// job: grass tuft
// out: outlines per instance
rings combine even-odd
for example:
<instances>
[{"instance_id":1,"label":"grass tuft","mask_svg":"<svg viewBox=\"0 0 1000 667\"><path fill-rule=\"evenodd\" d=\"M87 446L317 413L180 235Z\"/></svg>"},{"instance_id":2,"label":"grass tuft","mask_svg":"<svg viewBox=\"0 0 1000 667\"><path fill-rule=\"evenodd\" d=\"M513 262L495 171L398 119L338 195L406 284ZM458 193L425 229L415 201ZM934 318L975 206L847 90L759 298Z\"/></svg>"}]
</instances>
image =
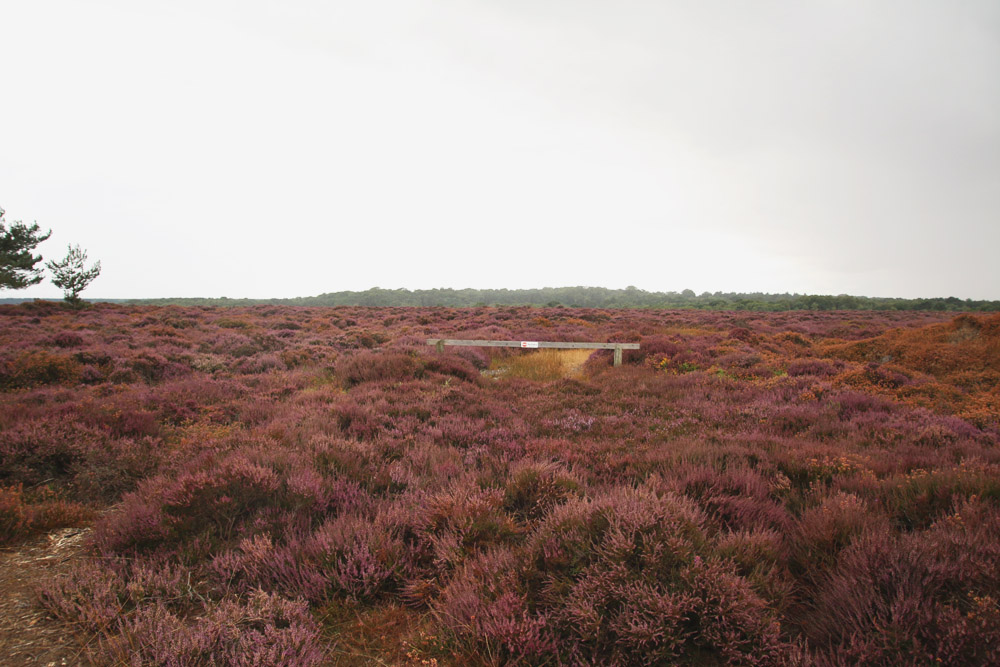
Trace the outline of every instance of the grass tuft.
<instances>
[{"instance_id":1,"label":"grass tuft","mask_svg":"<svg viewBox=\"0 0 1000 667\"><path fill-rule=\"evenodd\" d=\"M577 350L541 349L536 351L514 353L513 356L495 359L491 364L490 368L497 376L510 377L539 381L552 381L567 377L575 377L582 374L584 364L591 355L593 350Z\"/></svg>"}]
</instances>

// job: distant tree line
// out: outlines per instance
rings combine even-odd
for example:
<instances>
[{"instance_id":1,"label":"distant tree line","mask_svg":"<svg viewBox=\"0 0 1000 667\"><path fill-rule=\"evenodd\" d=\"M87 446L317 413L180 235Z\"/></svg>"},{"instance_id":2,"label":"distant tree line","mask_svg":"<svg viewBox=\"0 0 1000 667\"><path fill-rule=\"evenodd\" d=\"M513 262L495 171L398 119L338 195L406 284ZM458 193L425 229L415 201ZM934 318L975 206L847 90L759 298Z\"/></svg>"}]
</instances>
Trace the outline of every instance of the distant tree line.
<instances>
[{"instance_id":1,"label":"distant tree line","mask_svg":"<svg viewBox=\"0 0 1000 667\"><path fill-rule=\"evenodd\" d=\"M459 307L494 306L530 306L604 308L638 308L772 311L801 310L923 310L960 312L977 311L1000 311L1000 301L960 299L955 297L912 299L842 295L820 295L717 292L697 294L687 289L680 292L650 292L630 286L624 289L612 289L597 287L565 287L515 290L501 289L440 289L418 290L373 288L365 291L349 291L326 293L317 296L277 299L186 298L130 300L126 302L137 304L170 304L196 306L300 305L305 306L434 306Z\"/></svg>"}]
</instances>

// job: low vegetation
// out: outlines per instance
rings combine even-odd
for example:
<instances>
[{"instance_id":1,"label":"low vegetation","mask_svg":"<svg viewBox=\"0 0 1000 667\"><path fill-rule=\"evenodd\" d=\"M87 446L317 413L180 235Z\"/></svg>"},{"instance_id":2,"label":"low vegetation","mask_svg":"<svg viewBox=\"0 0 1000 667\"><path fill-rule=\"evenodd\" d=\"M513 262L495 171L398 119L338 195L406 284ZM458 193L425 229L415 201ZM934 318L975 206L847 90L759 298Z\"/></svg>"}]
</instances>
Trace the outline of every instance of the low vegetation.
<instances>
[{"instance_id":1,"label":"low vegetation","mask_svg":"<svg viewBox=\"0 0 1000 667\"><path fill-rule=\"evenodd\" d=\"M97 305L82 310L42 302L0 307L0 537L9 546L58 526L94 524L87 559L39 591L39 604L77 629L86 656L97 664L259 665L378 664L498 665L617 664L791 665L894 664L992 665L1000 660L1000 317L916 312L759 313L512 308L212 308ZM423 341L438 336L485 339L640 342L616 369L607 350L565 363L559 355L451 347L441 355Z\"/></svg>"}]
</instances>

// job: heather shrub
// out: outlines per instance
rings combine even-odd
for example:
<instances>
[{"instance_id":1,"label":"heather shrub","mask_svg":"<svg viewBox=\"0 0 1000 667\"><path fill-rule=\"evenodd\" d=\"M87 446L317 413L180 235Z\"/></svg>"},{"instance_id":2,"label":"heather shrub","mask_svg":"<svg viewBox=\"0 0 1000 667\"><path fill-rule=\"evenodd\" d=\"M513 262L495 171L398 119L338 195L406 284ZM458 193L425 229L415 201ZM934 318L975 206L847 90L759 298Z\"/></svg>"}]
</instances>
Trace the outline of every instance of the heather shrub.
<instances>
[{"instance_id":1,"label":"heather shrub","mask_svg":"<svg viewBox=\"0 0 1000 667\"><path fill-rule=\"evenodd\" d=\"M63 499L46 489L32 491L30 495L30 504L25 507L25 515L26 521L22 530L22 534L33 532L47 532L58 528L79 526L91 520L94 516L93 510L79 503Z\"/></svg>"},{"instance_id":2,"label":"heather shrub","mask_svg":"<svg viewBox=\"0 0 1000 667\"><path fill-rule=\"evenodd\" d=\"M495 645L507 657L522 657L535 664L557 661L609 664L654 664L714 660L731 663L775 664L784 649L773 615L749 584L721 562L707 562L707 543L701 529L702 515L690 501L670 494L657 495L646 489L617 489L593 500L573 499L549 512L531 536L523 556L499 550L469 563L454 578L434 608L444 622L461 640Z\"/></svg>"},{"instance_id":3,"label":"heather shrub","mask_svg":"<svg viewBox=\"0 0 1000 667\"><path fill-rule=\"evenodd\" d=\"M386 414L378 415L373 408L359 398L360 390L349 392L342 389L336 379L331 375L325 378L330 387L336 387L337 395L325 402L329 404L333 419L328 421L335 428L323 430L325 434L342 436L347 435L355 439L364 439L368 436L374 436L381 430L382 424L388 421ZM376 391L385 388L380 386Z\"/></svg>"},{"instance_id":4,"label":"heather shrub","mask_svg":"<svg viewBox=\"0 0 1000 667\"><path fill-rule=\"evenodd\" d=\"M339 512L358 511L368 510L373 501L367 490L354 481L335 475L323 475L302 461L297 461L292 465L279 472L283 479L282 489L283 493L278 495L275 500L281 502L282 506L318 521L320 517Z\"/></svg>"},{"instance_id":5,"label":"heather shrub","mask_svg":"<svg viewBox=\"0 0 1000 667\"><path fill-rule=\"evenodd\" d=\"M129 360L129 364L132 370L138 378L148 383L155 383L167 378L180 376L189 370L185 366L170 361L160 354L149 351L142 351Z\"/></svg>"},{"instance_id":6,"label":"heather shrub","mask_svg":"<svg viewBox=\"0 0 1000 667\"><path fill-rule=\"evenodd\" d=\"M506 308L318 309L273 306L216 310L105 305L81 311L0 306L1 384L0 433L0 540L88 519L77 500L108 510L96 528L84 577L64 582L47 607L78 629L96 663L226 664L295 662L294 620L256 609L250 600L298 598L318 607L351 609L350 620L324 620L338 660L397 664L437 659L505 664L930 664L995 664L999 482L996 319L946 322L948 315L921 313L757 313ZM610 351L598 351L583 364L587 376L570 380L582 361L558 352L557 380L481 380L492 354L469 347L439 355L424 344L427 335L491 339L636 340L643 346L613 370ZM21 358L58 369L11 384L14 362ZM495 355L497 365L538 357L518 350ZM247 644L235 638L243 630L275 639ZM79 375L57 372L66 358L78 365Z\"/></svg>"},{"instance_id":7,"label":"heather shrub","mask_svg":"<svg viewBox=\"0 0 1000 667\"><path fill-rule=\"evenodd\" d=\"M240 528L260 510L276 502L281 483L274 471L251 462L243 456L233 455L216 466L210 465L181 474L174 480L154 479L134 494L127 495L122 512L98 526L97 541L102 547L117 552L186 543L198 551L212 551L221 543L240 538Z\"/></svg>"},{"instance_id":8,"label":"heather shrub","mask_svg":"<svg viewBox=\"0 0 1000 667\"><path fill-rule=\"evenodd\" d=\"M359 600L364 599L371 600L383 593L398 586L400 582L400 564L404 556L404 546L402 540L395 534L385 515L381 514L374 519L354 514L346 514L327 521L314 532L307 544L307 551L311 560L315 560L317 568L323 573L331 591Z\"/></svg>"},{"instance_id":9,"label":"heather shrub","mask_svg":"<svg viewBox=\"0 0 1000 667\"><path fill-rule=\"evenodd\" d=\"M20 485L9 487L0 487L0 544L9 542L25 533L29 530L31 522L26 508L23 501L23 493Z\"/></svg>"},{"instance_id":10,"label":"heather shrub","mask_svg":"<svg viewBox=\"0 0 1000 667\"><path fill-rule=\"evenodd\" d=\"M159 549L178 550L187 559L209 557L233 546L245 538L260 535L281 536L291 529L307 529L325 516L341 512L362 510L369 505L368 496L357 484L333 475L325 476L310 467L308 457L246 442L243 448L220 459L211 454L204 455L177 473L165 473L146 481L137 492L127 495L120 511L99 524L95 539L102 550L121 553Z\"/></svg>"},{"instance_id":11,"label":"heather shrub","mask_svg":"<svg viewBox=\"0 0 1000 667\"><path fill-rule=\"evenodd\" d=\"M580 483L577 477L556 463L539 463L527 461L516 465L512 468L509 480L504 490L503 510L522 521L539 519L553 507L580 493Z\"/></svg>"},{"instance_id":12,"label":"heather shrub","mask_svg":"<svg viewBox=\"0 0 1000 667\"><path fill-rule=\"evenodd\" d=\"M587 359L583 367L583 374L588 377L595 377L602 373L606 372L612 367L613 359L613 351L609 350L595 350ZM628 351L623 351L623 355L627 352Z\"/></svg>"},{"instance_id":13,"label":"heather shrub","mask_svg":"<svg viewBox=\"0 0 1000 667\"><path fill-rule=\"evenodd\" d=\"M57 528L76 526L92 518L93 512L82 505L61 499L45 488L25 491L20 484L10 486L0 486L0 545L11 543L37 533L49 531Z\"/></svg>"},{"instance_id":14,"label":"heather shrub","mask_svg":"<svg viewBox=\"0 0 1000 667\"><path fill-rule=\"evenodd\" d=\"M752 342L755 338L755 334L749 329L745 327L735 327L729 331L728 338L744 342Z\"/></svg>"},{"instance_id":15,"label":"heather shrub","mask_svg":"<svg viewBox=\"0 0 1000 667\"><path fill-rule=\"evenodd\" d=\"M94 405L92 410L80 410L79 419L89 425L103 429L113 437L118 438L135 438L156 437L160 435L160 426L157 413L138 404L108 400L98 405Z\"/></svg>"},{"instance_id":16,"label":"heather shrub","mask_svg":"<svg viewBox=\"0 0 1000 667\"><path fill-rule=\"evenodd\" d=\"M82 366L80 380L83 384L96 384L105 381L107 374L106 369L89 364Z\"/></svg>"},{"instance_id":17,"label":"heather shrub","mask_svg":"<svg viewBox=\"0 0 1000 667\"><path fill-rule=\"evenodd\" d=\"M820 585L805 628L818 645L829 645L839 661L855 664L912 664L995 665L1000 657L1000 598L995 567L997 527L997 509L980 506L963 507L925 534L896 536L883 532L868 533L845 549L835 568ZM962 550L963 554L949 553L949 544L962 543L974 536L980 546ZM974 558L963 563L968 554Z\"/></svg>"},{"instance_id":18,"label":"heather shrub","mask_svg":"<svg viewBox=\"0 0 1000 667\"><path fill-rule=\"evenodd\" d=\"M403 543L405 550L399 564L401 574L404 579L403 595L411 603L417 605L425 604L437 591L443 580L470 555L497 546L518 541L519 531L515 521L502 510L503 496L499 489L484 489L456 480L446 489L431 493L408 494L392 505L385 518L389 531Z\"/></svg>"},{"instance_id":19,"label":"heather shrub","mask_svg":"<svg viewBox=\"0 0 1000 667\"><path fill-rule=\"evenodd\" d=\"M800 359L790 362L787 366L787 374L791 377L809 376L828 377L835 375L842 370L837 365L826 360L812 359Z\"/></svg>"},{"instance_id":20,"label":"heather shrub","mask_svg":"<svg viewBox=\"0 0 1000 667\"><path fill-rule=\"evenodd\" d=\"M716 373L722 377L733 377L743 379L752 379L772 376L777 372L768 367L761 356L754 352L744 352L740 351L722 355L715 359Z\"/></svg>"},{"instance_id":21,"label":"heather shrub","mask_svg":"<svg viewBox=\"0 0 1000 667\"><path fill-rule=\"evenodd\" d=\"M263 351L262 346L251 337L246 335L233 333L223 333L216 336L212 341L207 341L202 346L202 351L232 357L246 357L257 353Z\"/></svg>"},{"instance_id":22,"label":"heather shrub","mask_svg":"<svg viewBox=\"0 0 1000 667\"><path fill-rule=\"evenodd\" d=\"M106 554L150 552L160 546L175 546L167 541L169 530L166 518L154 498L144 496L143 491L150 495L156 493L156 486L148 480L140 485L138 490L125 495L121 506L117 512L107 515L96 524L93 542L99 551Z\"/></svg>"},{"instance_id":23,"label":"heather shrub","mask_svg":"<svg viewBox=\"0 0 1000 667\"><path fill-rule=\"evenodd\" d=\"M697 507L687 499L669 494L659 496L645 489L632 490L616 489L594 500L574 499L553 509L531 535L528 546L536 576L532 583L540 600L561 601L572 590L578 575L595 568L645 576L672 578L681 567L703 550L705 538L701 527L704 519Z\"/></svg>"},{"instance_id":24,"label":"heather shrub","mask_svg":"<svg viewBox=\"0 0 1000 667\"><path fill-rule=\"evenodd\" d=\"M236 593L242 595L261 590L290 597L301 598L314 602L323 599L329 586L328 578L313 563L306 559L301 538L293 538L279 544L268 534L258 534L241 540L233 548L223 551L212 558L208 568L218 589L226 594Z\"/></svg>"},{"instance_id":25,"label":"heather shrub","mask_svg":"<svg viewBox=\"0 0 1000 667\"><path fill-rule=\"evenodd\" d=\"M76 347L81 345L85 342L83 336L76 332L72 331L64 331L55 335L52 339L52 344L60 348Z\"/></svg>"},{"instance_id":26,"label":"heather shrub","mask_svg":"<svg viewBox=\"0 0 1000 667\"><path fill-rule=\"evenodd\" d=\"M994 566L1000 559L1000 510L996 503L977 498L957 502L951 511L938 520L922 533L914 533L911 539L919 541L936 563L935 574L944 580L960 584L982 594L990 595L997 600L1000 589L1000 570Z\"/></svg>"},{"instance_id":27,"label":"heather shrub","mask_svg":"<svg viewBox=\"0 0 1000 667\"><path fill-rule=\"evenodd\" d=\"M839 493L824 498L819 506L806 510L799 520L791 537L792 563L798 572L812 576L823 571L835 562L840 551L849 545L852 540L867 532L890 532L889 524L884 515L870 511L865 501L851 494Z\"/></svg>"},{"instance_id":28,"label":"heather shrub","mask_svg":"<svg viewBox=\"0 0 1000 667\"><path fill-rule=\"evenodd\" d=\"M290 667L306 667L320 664L325 656L319 644L319 628L308 612L305 603L286 600L280 597L259 592L242 601L225 600L211 607L194 623L185 620L160 605L147 606L119 622L116 634L99 646L95 653L96 659L112 663L153 664L171 667L198 667L202 666L251 667L262 665L286 665Z\"/></svg>"},{"instance_id":29,"label":"heather shrub","mask_svg":"<svg viewBox=\"0 0 1000 667\"><path fill-rule=\"evenodd\" d=\"M243 374L257 374L279 370L287 370L286 362L279 355L272 353L263 353L248 357L242 358L235 367L236 371Z\"/></svg>"},{"instance_id":30,"label":"heather shrub","mask_svg":"<svg viewBox=\"0 0 1000 667\"><path fill-rule=\"evenodd\" d=\"M4 363L0 368L0 385L12 388L21 388L52 384L74 384L80 381L82 367L73 357L42 350L29 350L21 353L12 360Z\"/></svg>"},{"instance_id":31,"label":"heather shrub","mask_svg":"<svg viewBox=\"0 0 1000 667\"><path fill-rule=\"evenodd\" d=\"M281 362L289 369L309 365L316 360L314 351L306 348L297 347L295 348L288 348L281 350L278 356Z\"/></svg>"},{"instance_id":32,"label":"heather shrub","mask_svg":"<svg viewBox=\"0 0 1000 667\"><path fill-rule=\"evenodd\" d=\"M628 364L640 364L649 359L658 362L665 358L671 358L679 353L685 348L670 337L663 335L653 335L640 338L640 350L623 350L622 361Z\"/></svg>"},{"instance_id":33,"label":"heather shrub","mask_svg":"<svg viewBox=\"0 0 1000 667\"><path fill-rule=\"evenodd\" d=\"M157 471L163 460L163 443L153 437L137 438L102 438L85 449L78 465L74 467L74 476L70 485L74 497L95 501L113 502Z\"/></svg>"},{"instance_id":34,"label":"heather shrub","mask_svg":"<svg viewBox=\"0 0 1000 667\"><path fill-rule=\"evenodd\" d=\"M912 383L913 379L900 368L872 362L859 369L846 371L840 374L838 381L847 385L859 388L898 389Z\"/></svg>"},{"instance_id":35,"label":"heather shrub","mask_svg":"<svg viewBox=\"0 0 1000 667\"><path fill-rule=\"evenodd\" d=\"M35 485L50 482L63 483L73 479L83 466L86 458L104 440L98 432L71 421L45 420L38 419L19 423L9 428L0 430L0 480Z\"/></svg>"},{"instance_id":36,"label":"heather shrub","mask_svg":"<svg viewBox=\"0 0 1000 667\"><path fill-rule=\"evenodd\" d=\"M193 356L190 363L193 370L203 373L214 373L228 368L228 360L221 355L215 354L198 354Z\"/></svg>"},{"instance_id":37,"label":"heather shrub","mask_svg":"<svg viewBox=\"0 0 1000 667\"><path fill-rule=\"evenodd\" d=\"M402 351L387 350L379 352L362 352L349 356L340 358L336 365L336 373L346 387L351 387L365 382L388 381L401 381L421 377L424 370L423 364L413 355Z\"/></svg>"},{"instance_id":38,"label":"heather shrub","mask_svg":"<svg viewBox=\"0 0 1000 667\"><path fill-rule=\"evenodd\" d=\"M216 326L229 329L249 329L254 326L248 321L237 318L220 318L215 321Z\"/></svg>"},{"instance_id":39,"label":"heather shrub","mask_svg":"<svg viewBox=\"0 0 1000 667\"><path fill-rule=\"evenodd\" d=\"M483 552L469 559L444 590L431 609L440 624L452 632L470 653L490 656L495 664L544 664L559 655L559 639L549 627L547 615L531 613L525 594L517 592L522 566L515 552L508 549L498 548Z\"/></svg>"},{"instance_id":40,"label":"heather shrub","mask_svg":"<svg viewBox=\"0 0 1000 667\"><path fill-rule=\"evenodd\" d=\"M144 605L155 604L168 606L179 612L186 612L199 606L200 595L192 586L183 569L162 559L138 560L108 558L79 564L45 584L38 591L39 601L49 613L90 633L112 633L123 619Z\"/></svg>"},{"instance_id":41,"label":"heather shrub","mask_svg":"<svg viewBox=\"0 0 1000 667\"><path fill-rule=\"evenodd\" d=\"M55 579L40 589L39 598L44 608L55 617L71 623L89 633L97 633L112 628L121 616L134 608L126 589L126 582L120 574L108 568L94 567L91 562L84 566L77 566L68 573Z\"/></svg>"},{"instance_id":42,"label":"heather shrub","mask_svg":"<svg viewBox=\"0 0 1000 667\"><path fill-rule=\"evenodd\" d=\"M372 349L390 340L384 333L380 331L363 330L354 333L349 336L349 347Z\"/></svg>"},{"instance_id":43,"label":"heather shrub","mask_svg":"<svg viewBox=\"0 0 1000 667\"><path fill-rule=\"evenodd\" d=\"M454 447L445 447L422 441L407 449L403 456L389 464L385 470L393 485L392 490L413 489L437 489L447 486L449 482L465 473L465 468L463 451Z\"/></svg>"},{"instance_id":44,"label":"heather shrub","mask_svg":"<svg viewBox=\"0 0 1000 667\"><path fill-rule=\"evenodd\" d=\"M791 604L796 586L796 582L788 568L789 560L788 547L782 534L775 530L765 529L763 530L726 532L719 535L714 539L714 550L717 555L733 565L735 573L746 580L757 594L769 603L772 609L783 611Z\"/></svg>"},{"instance_id":45,"label":"heather shrub","mask_svg":"<svg viewBox=\"0 0 1000 667\"><path fill-rule=\"evenodd\" d=\"M958 466L932 469L916 468L902 475L896 475L885 480L880 494L887 514L901 526L908 529L925 527L945 513L957 502L974 497L978 497L1000 503L1000 468L997 464L987 465L966 462Z\"/></svg>"},{"instance_id":46,"label":"heather shrub","mask_svg":"<svg viewBox=\"0 0 1000 667\"><path fill-rule=\"evenodd\" d=\"M482 348L470 347L459 347L453 354L467 361L478 371L484 370L488 368L490 364L490 357L487 351Z\"/></svg>"},{"instance_id":47,"label":"heather shrub","mask_svg":"<svg viewBox=\"0 0 1000 667\"><path fill-rule=\"evenodd\" d=\"M885 414L896 411L897 407L883 399L878 397L851 391L838 393L836 404L839 409L838 416L843 421L852 421L859 415L868 413Z\"/></svg>"},{"instance_id":48,"label":"heather shrub","mask_svg":"<svg viewBox=\"0 0 1000 667\"><path fill-rule=\"evenodd\" d=\"M343 479L354 483L369 493L376 495L383 495L400 491L404 486L391 475L388 458L396 458L380 456L379 445L373 443L323 437L316 437L311 442L315 469L325 476ZM347 407L336 409L333 414L339 419L341 428L351 435L370 434L376 429L370 420L370 413L353 404Z\"/></svg>"},{"instance_id":49,"label":"heather shrub","mask_svg":"<svg viewBox=\"0 0 1000 667\"><path fill-rule=\"evenodd\" d=\"M734 530L751 529L786 528L790 519L787 509L771 497L772 483L757 472L746 467L734 466L722 472L707 466L680 468L676 473L683 493L696 500L705 511L709 520L720 527Z\"/></svg>"},{"instance_id":50,"label":"heather shrub","mask_svg":"<svg viewBox=\"0 0 1000 667\"><path fill-rule=\"evenodd\" d=\"M731 572L730 568L723 563L697 560L682 572L682 581L690 591L690 609L684 617L693 627L686 652L696 662L716 660L728 664L776 665L785 663L792 647L781 635L776 613L753 590L748 581Z\"/></svg>"},{"instance_id":51,"label":"heather shrub","mask_svg":"<svg viewBox=\"0 0 1000 667\"><path fill-rule=\"evenodd\" d=\"M59 314L64 311L68 306L61 301L52 301L40 299L36 299L32 301L27 301L4 309L3 314L9 316L31 316L35 318L41 318Z\"/></svg>"},{"instance_id":52,"label":"heather shrub","mask_svg":"<svg viewBox=\"0 0 1000 667\"><path fill-rule=\"evenodd\" d=\"M451 354L434 354L422 359L423 364L426 371L453 377L470 382L478 382L481 377L480 372L472 362L462 356Z\"/></svg>"},{"instance_id":53,"label":"heather shrub","mask_svg":"<svg viewBox=\"0 0 1000 667\"><path fill-rule=\"evenodd\" d=\"M684 349L668 357L663 357L656 366L666 372L683 374L701 370L706 364L706 359L696 351L689 349Z\"/></svg>"}]
</instances>

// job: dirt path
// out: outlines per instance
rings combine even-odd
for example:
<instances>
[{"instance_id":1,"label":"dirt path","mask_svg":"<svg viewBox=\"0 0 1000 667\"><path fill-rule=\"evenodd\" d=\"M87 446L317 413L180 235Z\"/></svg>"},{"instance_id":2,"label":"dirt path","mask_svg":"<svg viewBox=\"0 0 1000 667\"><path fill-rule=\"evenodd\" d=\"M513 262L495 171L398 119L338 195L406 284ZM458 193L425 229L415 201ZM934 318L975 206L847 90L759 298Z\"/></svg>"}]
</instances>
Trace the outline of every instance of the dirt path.
<instances>
[{"instance_id":1,"label":"dirt path","mask_svg":"<svg viewBox=\"0 0 1000 667\"><path fill-rule=\"evenodd\" d=\"M586 362L594 352L594 350L583 349L579 350L560 350L560 354L563 365L564 372L567 377L580 377L583 373L583 367Z\"/></svg>"},{"instance_id":2,"label":"dirt path","mask_svg":"<svg viewBox=\"0 0 1000 667\"><path fill-rule=\"evenodd\" d=\"M15 546L0 549L0 663L6 667L79 665L85 663L78 644L64 624L48 618L36 601L35 592L39 586L70 567L72 559L80 553L87 528L66 528Z\"/></svg>"}]
</instances>

